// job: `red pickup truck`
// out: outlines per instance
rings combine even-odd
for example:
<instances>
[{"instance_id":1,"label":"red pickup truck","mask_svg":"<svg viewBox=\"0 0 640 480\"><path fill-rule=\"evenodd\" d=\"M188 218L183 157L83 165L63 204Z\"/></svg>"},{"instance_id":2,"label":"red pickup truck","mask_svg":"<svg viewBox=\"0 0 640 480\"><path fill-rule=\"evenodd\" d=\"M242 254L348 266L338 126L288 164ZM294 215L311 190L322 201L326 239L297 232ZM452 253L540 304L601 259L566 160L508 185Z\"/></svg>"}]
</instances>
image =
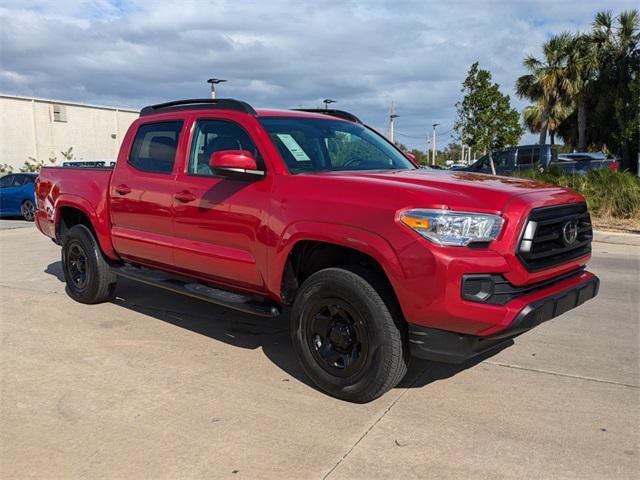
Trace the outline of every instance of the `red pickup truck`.
<instances>
[{"instance_id":1,"label":"red pickup truck","mask_svg":"<svg viewBox=\"0 0 640 480\"><path fill-rule=\"evenodd\" d=\"M449 172L420 169L392 143L351 114L340 110L255 110L247 103L231 99L199 100L169 102L144 108L125 136L114 168L43 168L36 185L38 229L62 246L62 264L70 297L88 304L112 300L119 275L245 312L271 317L290 305L291 333L295 351L307 375L326 393L354 402L368 402L396 385L406 373L410 355L430 360L458 363L489 350L597 295L599 279L584 269L591 253L592 228L584 198L572 191L531 181L466 172Z\"/></svg>"}]
</instances>

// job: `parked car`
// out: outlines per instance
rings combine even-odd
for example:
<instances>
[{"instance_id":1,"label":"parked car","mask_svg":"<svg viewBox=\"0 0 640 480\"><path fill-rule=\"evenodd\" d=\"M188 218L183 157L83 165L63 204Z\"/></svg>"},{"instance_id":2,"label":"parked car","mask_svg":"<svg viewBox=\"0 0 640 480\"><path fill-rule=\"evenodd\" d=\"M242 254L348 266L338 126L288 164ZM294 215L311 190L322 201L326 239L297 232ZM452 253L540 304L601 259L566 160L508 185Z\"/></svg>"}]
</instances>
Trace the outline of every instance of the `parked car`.
<instances>
[{"instance_id":1,"label":"parked car","mask_svg":"<svg viewBox=\"0 0 640 480\"><path fill-rule=\"evenodd\" d=\"M115 168L44 167L37 183L37 228L62 246L62 263L68 294L79 302L90 304L112 300L120 276L263 317L277 316L283 307L290 306L292 345L305 372L319 388L340 399L367 403L398 384L405 374L410 355L430 360L458 363L490 350L596 296L599 278L584 269L591 253L592 228L584 197L568 189L529 181L459 172L420 169L389 141L349 113L337 110L256 110L242 101L222 99L179 101L145 107L125 135Z\"/></svg>"},{"instance_id":2,"label":"parked car","mask_svg":"<svg viewBox=\"0 0 640 480\"><path fill-rule=\"evenodd\" d=\"M618 163L615 158L602 152L575 152L573 153L566 153L558 155L558 166L568 173L582 174L592 170L608 168L614 171L618 171Z\"/></svg>"},{"instance_id":3,"label":"parked car","mask_svg":"<svg viewBox=\"0 0 640 480\"><path fill-rule=\"evenodd\" d=\"M454 163L448 167L448 169L453 171L462 170L466 170L469 166L468 164L462 163Z\"/></svg>"},{"instance_id":4,"label":"parked car","mask_svg":"<svg viewBox=\"0 0 640 480\"><path fill-rule=\"evenodd\" d=\"M524 145L498 151L492 153L496 175L510 175L520 171L532 169L545 170L555 166L570 174L581 174L593 169L608 168L617 171L617 161L605 158L601 159L583 154L572 158L573 154L558 155L557 150L554 145ZM485 155L477 161L463 170L467 171L485 173L492 173L490 163L489 155Z\"/></svg>"},{"instance_id":5,"label":"parked car","mask_svg":"<svg viewBox=\"0 0 640 480\"><path fill-rule=\"evenodd\" d=\"M35 216L35 207L34 184L37 174L33 173L19 173L15 174L9 174L0 178L0 216L21 216L28 221L33 221Z\"/></svg>"}]
</instances>

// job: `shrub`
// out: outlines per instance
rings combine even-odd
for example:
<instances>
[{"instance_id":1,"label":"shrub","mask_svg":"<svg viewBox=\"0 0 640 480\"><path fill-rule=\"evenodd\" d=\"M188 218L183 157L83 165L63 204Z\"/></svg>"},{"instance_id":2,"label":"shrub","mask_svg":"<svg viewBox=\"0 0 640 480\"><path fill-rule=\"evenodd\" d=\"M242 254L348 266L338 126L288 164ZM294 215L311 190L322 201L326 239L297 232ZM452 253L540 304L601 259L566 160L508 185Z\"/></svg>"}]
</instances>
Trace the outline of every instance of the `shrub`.
<instances>
[{"instance_id":1,"label":"shrub","mask_svg":"<svg viewBox=\"0 0 640 480\"><path fill-rule=\"evenodd\" d=\"M599 218L633 219L640 220L640 178L628 172L614 172L607 168L591 171L583 175L566 175L561 170L552 168L542 173L534 170L520 173L519 177L534 179L562 186L567 187L583 195L587 200L592 216Z\"/></svg>"}]
</instances>

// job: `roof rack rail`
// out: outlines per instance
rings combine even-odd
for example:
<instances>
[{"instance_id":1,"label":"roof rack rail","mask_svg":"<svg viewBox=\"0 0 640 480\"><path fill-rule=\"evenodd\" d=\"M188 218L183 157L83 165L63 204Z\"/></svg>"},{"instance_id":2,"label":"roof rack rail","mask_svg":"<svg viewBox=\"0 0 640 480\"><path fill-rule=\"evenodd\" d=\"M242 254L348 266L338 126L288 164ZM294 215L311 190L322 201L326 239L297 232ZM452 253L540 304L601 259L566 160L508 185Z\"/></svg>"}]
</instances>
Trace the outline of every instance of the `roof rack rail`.
<instances>
[{"instance_id":1,"label":"roof rack rail","mask_svg":"<svg viewBox=\"0 0 640 480\"><path fill-rule=\"evenodd\" d=\"M206 98L204 99L191 99L179 100L163 103L147 106L142 109L140 113L140 117L156 113L193 109L216 109L237 111L253 115L257 115L252 106L245 102L233 99L216 99Z\"/></svg>"},{"instance_id":2,"label":"roof rack rail","mask_svg":"<svg viewBox=\"0 0 640 480\"><path fill-rule=\"evenodd\" d=\"M315 108L317 109L309 108L298 108L292 110L297 111L302 111L306 112L323 114L347 120L357 123L361 124L363 123L359 118L352 114L348 112L341 110L331 109L327 109Z\"/></svg>"}]
</instances>

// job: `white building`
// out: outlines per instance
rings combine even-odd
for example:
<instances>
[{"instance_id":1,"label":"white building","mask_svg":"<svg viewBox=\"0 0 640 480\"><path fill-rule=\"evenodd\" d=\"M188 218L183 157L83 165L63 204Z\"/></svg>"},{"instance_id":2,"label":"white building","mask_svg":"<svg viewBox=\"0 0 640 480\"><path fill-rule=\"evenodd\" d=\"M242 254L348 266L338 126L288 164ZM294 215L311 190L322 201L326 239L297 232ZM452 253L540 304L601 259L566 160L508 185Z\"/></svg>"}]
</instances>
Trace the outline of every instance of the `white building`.
<instances>
[{"instance_id":1,"label":"white building","mask_svg":"<svg viewBox=\"0 0 640 480\"><path fill-rule=\"evenodd\" d=\"M136 110L93 105L63 101L0 94L0 164L9 164L16 172L30 157L48 162L49 158L56 157L58 165L65 159L61 154L73 146L74 159L97 160L115 160L121 141L129 126L140 114Z\"/></svg>"}]
</instances>

